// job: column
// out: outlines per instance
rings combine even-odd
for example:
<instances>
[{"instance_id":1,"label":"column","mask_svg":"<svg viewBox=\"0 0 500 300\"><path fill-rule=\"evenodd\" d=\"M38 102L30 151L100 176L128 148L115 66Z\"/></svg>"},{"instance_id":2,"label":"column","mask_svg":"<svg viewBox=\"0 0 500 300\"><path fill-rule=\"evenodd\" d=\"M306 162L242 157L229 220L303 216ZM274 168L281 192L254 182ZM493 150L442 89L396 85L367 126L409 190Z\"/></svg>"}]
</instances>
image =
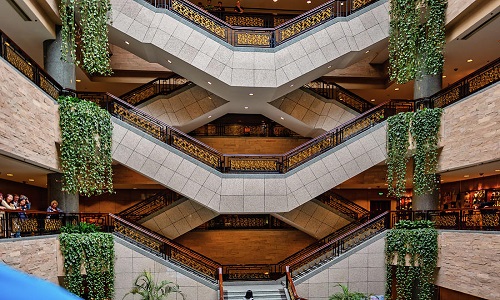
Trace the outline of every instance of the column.
<instances>
[{"instance_id":1,"label":"column","mask_svg":"<svg viewBox=\"0 0 500 300\"><path fill-rule=\"evenodd\" d=\"M59 208L68 213L79 213L79 194L69 194L63 191L62 190L62 173L51 173L47 175L47 182L48 200L47 207L49 206L51 201L54 200L58 201L59 205Z\"/></svg>"},{"instance_id":2,"label":"column","mask_svg":"<svg viewBox=\"0 0 500 300\"><path fill-rule=\"evenodd\" d=\"M76 90L76 75L75 71L76 67L73 63L68 63L62 60L61 59L61 45L62 41L61 36L61 26L56 26L56 31L57 35L55 40L46 40L43 45L44 51L44 67L45 71L57 81L63 88Z\"/></svg>"}]
</instances>

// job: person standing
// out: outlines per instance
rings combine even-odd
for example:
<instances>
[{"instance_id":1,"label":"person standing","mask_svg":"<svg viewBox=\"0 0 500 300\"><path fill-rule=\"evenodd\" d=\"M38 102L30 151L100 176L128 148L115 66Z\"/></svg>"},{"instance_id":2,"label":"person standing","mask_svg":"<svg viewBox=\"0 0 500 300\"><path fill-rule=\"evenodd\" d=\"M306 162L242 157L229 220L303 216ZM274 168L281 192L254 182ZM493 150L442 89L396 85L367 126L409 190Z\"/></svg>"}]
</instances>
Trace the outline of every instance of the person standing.
<instances>
[{"instance_id":1,"label":"person standing","mask_svg":"<svg viewBox=\"0 0 500 300\"><path fill-rule=\"evenodd\" d=\"M236 2L236 6L234 7L234 11L238 13L243 13L244 11L244 10L241 6L240 2L239 0Z\"/></svg>"}]
</instances>

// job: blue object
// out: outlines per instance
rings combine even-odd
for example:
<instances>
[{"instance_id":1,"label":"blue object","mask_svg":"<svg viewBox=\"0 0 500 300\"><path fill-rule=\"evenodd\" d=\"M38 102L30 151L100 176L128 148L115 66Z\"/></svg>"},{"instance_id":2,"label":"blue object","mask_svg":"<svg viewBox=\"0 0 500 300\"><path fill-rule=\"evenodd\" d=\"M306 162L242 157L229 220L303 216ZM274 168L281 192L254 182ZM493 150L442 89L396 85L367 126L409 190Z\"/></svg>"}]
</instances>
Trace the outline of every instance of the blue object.
<instances>
[{"instance_id":1,"label":"blue object","mask_svg":"<svg viewBox=\"0 0 500 300\"><path fill-rule=\"evenodd\" d=\"M59 286L52 283L18 271L0 262L0 300L80 300L82 299Z\"/></svg>"}]
</instances>

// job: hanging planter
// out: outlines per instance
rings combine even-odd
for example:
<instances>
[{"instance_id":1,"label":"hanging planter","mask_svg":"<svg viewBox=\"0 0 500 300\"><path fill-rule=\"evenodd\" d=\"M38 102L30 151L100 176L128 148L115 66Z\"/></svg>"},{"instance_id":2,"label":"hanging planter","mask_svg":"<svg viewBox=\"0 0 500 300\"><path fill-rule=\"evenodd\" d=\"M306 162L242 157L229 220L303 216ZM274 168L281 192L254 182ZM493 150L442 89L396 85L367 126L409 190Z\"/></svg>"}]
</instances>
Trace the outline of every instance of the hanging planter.
<instances>
[{"instance_id":1,"label":"hanging planter","mask_svg":"<svg viewBox=\"0 0 500 300\"><path fill-rule=\"evenodd\" d=\"M61 52L63 61L70 62L82 67L87 73L91 74L110 75L112 72L110 65L110 60L107 23L110 19L109 14L111 7L110 0L61 0L59 11L62 23L62 28L61 33L62 39ZM81 52L77 56L77 48Z\"/></svg>"}]
</instances>

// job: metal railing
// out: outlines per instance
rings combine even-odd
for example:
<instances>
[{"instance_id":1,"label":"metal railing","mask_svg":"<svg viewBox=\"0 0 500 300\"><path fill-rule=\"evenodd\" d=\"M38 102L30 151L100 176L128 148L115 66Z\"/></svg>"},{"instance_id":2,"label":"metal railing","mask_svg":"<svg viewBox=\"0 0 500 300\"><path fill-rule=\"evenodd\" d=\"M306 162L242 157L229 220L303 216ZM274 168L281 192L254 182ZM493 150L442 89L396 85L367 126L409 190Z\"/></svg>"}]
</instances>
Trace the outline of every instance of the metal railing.
<instances>
[{"instance_id":1,"label":"metal railing","mask_svg":"<svg viewBox=\"0 0 500 300\"><path fill-rule=\"evenodd\" d=\"M348 216L355 220L363 218L369 215L370 213L369 211L355 203L335 193L330 190L315 198L323 203Z\"/></svg>"},{"instance_id":2,"label":"metal railing","mask_svg":"<svg viewBox=\"0 0 500 300\"><path fill-rule=\"evenodd\" d=\"M152 213L156 212L182 198L183 196L169 190L165 190L154 195L118 213L119 216L130 221L137 222Z\"/></svg>"},{"instance_id":3,"label":"metal railing","mask_svg":"<svg viewBox=\"0 0 500 300\"><path fill-rule=\"evenodd\" d=\"M133 105L138 105L143 103L159 95L168 95L192 83L191 82L177 74L174 74L166 78L159 78L155 79L128 92L120 96L119 98Z\"/></svg>"},{"instance_id":4,"label":"metal railing","mask_svg":"<svg viewBox=\"0 0 500 300\"><path fill-rule=\"evenodd\" d=\"M183 0L142 0L155 7L169 10L177 15L199 27L218 38L234 46L249 47L258 47L273 48L318 26L338 17L346 17L363 8L380 0L332 0L292 19L286 21L282 18L273 18L272 28L262 28L271 25L264 18L257 16L242 14L235 16L231 14L225 14L225 21L218 18L218 13L205 11L189 1ZM234 26L229 23L245 25L243 26ZM248 25L258 25L258 27L251 27Z\"/></svg>"},{"instance_id":5,"label":"metal railing","mask_svg":"<svg viewBox=\"0 0 500 300\"><path fill-rule=\"evenodd\" d=\"M304 85L304 87L324 97L325 98L335 100L360 113L362 113L374 107L374 105L361 97L345 89L338 84L326 82L322 80L318 79Z\"/></svg>"}]
</instances>

